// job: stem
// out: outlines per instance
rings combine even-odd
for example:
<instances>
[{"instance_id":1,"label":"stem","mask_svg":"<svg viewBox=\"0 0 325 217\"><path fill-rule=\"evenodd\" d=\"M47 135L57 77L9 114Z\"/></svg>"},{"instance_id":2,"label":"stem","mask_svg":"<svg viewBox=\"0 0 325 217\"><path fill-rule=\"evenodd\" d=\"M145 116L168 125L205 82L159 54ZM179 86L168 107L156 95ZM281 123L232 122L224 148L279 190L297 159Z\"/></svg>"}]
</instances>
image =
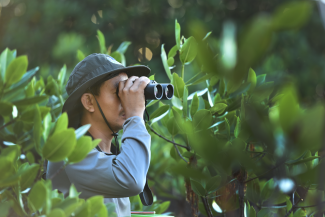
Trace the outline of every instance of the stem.
<instances>
[{"instance_id":1,"label":"stem","mask_svg":"<svg viewBox=\"0 0 325 217\"><path fill-rule=\"evenodd\" d=\"M204 205L204 207L206 211L206 212L208 215L208 217L213 217L212 211L211 210L207 201L207 198L202 196L201 195L201 199Z\"/></svg>"},{"instance_id":2,"label":"stem","mask_svg":"<svg viewBox=\"0 0 325 217\"><path fill-rule=\"evenodd\" d=\"M197 77L200 73L198 73L195 75L186 82L185 85L186 85L192 80Z\"/></svg>"},{"instance_id":3,"label":"stem","mask_svg":"<svg viewBox=\"0 0 325 217\"><path fill-rule=\"evenodd\" d=\"M1 130L11 124L15 122L17 118L15 118L13 119L5 124L6 125L1 126L0 129Z\"/></svg>"},{"instance_id":4,"label":"stem","mask_svg":"<svg viewBox=\"0 0 325 217\"><path fill-rule=\"evenodd\" d=\"M182 78L184 82L184 68L185 68L183 63L182 68Z\"/></svg>"},{"instance_id":5,"label":"stem","mask_svg":"<svg viewBox=\"0 0 325 217\"><path fill-rule=\"evenodd\" d=\"M179 151L177 146L174 144L173 144L180 158L183 159L188 165L188 161L183 157Z\"/></svg>"},{"instance_id":6,"label":"stem","mask_svg":"<svg viewBox=\"0 0 325 217\"><path fill-rule=\"evenodd\" d=\"M297 204L298 204L302 201L300 200L293 206L292 207L287 213L284 217L288 217L291 213L291 211L292 213L294 209L297 208Z\"/></svg>"},{"instance_id":7,"label":"stem","mask_svg":"<svg viewBox=\"0 0 325 217\"><path fill-rule=\"evenodd\" d=\"M325 201L322 202L317 204L306 206L296 206L296 208L306 208L315 207L319 205L320 204L324 204L325 202Z\"/></svg>"},{"instance_id":8,"label":"stem","mask_svg":"<svg viewBox=\"0 0 325 217\"><path fill-rule=\"evenodd\" d=\"M275 169L279 167L285 163L285 161L284 161L279 164L275 166L266 172L260 175L250 179L244 182L245 183L247 183L264 175Z\"/></svg>"},{"instance_id":9,"label":"stem","mask_svg":"<svg viewBox=\"0 0 325 217\"><path fill-rule=\"evenodd\" d=\"M160 137L161 138L173 144L183 148L187 149L187 151L190 151L190 148L186 146L182 145L181 145L170 140L159 134L149 125L148 125L153 133Z\"/></svg>"}]
</instances>

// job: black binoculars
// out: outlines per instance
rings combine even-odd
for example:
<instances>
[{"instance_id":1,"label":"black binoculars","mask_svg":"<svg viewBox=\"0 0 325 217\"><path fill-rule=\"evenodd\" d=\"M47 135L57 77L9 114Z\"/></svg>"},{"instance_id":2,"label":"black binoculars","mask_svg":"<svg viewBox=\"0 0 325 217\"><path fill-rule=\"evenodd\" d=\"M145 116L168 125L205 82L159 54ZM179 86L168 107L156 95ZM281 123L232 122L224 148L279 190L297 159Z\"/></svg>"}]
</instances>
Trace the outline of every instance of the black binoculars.
<instances>
[{"instance_id":1,"label":"black binoculars","mask_svg":"<svg viewBox=\"0 0 325 217\"><path fill-rule=\"evenodd\" d=\"M145 100L169 100L173 97L174 93L174 88L172 84L160 84L155 81L151 80L150 79L150 83L146 86L144 90ZM118 86L117 89L116 93L118 96L118 90L119 92Z\"/></svg>"}]
</instances>

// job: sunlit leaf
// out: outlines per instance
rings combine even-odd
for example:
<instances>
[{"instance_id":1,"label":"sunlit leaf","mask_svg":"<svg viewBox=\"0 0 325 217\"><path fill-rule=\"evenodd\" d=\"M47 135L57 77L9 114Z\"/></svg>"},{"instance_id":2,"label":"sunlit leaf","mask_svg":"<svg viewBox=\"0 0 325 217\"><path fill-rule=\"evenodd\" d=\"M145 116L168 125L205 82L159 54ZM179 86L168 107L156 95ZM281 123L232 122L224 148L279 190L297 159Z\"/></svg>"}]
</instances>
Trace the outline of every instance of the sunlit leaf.
<instances>
[{"instance_id":1,"label":"sunlit leaf","mask_svg":"<svg viewBox=\"0 0 325 217\"><path fill-rule=\"evenodd\" d=\"M47 140L44 146L42 151L43 155L44 158L50 161L56 162L61 161L70 155L72 151L73 151L76 144L76 139L74 129L67 129L54 134Z\"/></svg>"},{"instance_id":2,"label":"sunlit leaf","mask_svg":"<svg viewBox=\"0 0 325 217\"><path fill-rule=\"evenodd\" d=\"M194 37L192 36L188 38L183 45L180 51L180 59L183 64L192 62L196 56L197 54L197 47L198 45Z\"/></svg>"}]
</instances>

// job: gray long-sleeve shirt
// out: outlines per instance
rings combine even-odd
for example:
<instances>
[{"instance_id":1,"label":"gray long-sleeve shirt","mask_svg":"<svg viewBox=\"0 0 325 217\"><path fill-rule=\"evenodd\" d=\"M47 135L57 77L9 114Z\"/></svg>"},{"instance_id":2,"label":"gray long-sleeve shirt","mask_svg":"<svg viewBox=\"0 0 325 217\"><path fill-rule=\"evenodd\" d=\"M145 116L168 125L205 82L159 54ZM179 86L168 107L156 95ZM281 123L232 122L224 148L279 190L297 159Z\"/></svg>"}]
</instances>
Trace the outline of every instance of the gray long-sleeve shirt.
<instances>
[{"instance_id":1,"label":"gray long-sleeve shirt","mask_svg":"<svg viewBox=\"0 0 325 217\"><path fill-rule=\"evenodd\" d=\"M69 165L63 171L53 178L52 183L53 189L57 189L67 196L69 192L70 185L73 183L80 194L79 198L88 198L97 195L104 195L104 203L111 202L115 203L116 211L118 217L131 216L130 202L128 197L136 195L143 191L146 180L146 175L149 168L151 152L150 152L151 138L145 127L143 120L139 117L135 116L126 120L123 126L122 147L121 152L118 156L114 155L106 155L94 148L87 156L84 160L78 163ZM47 178L59 170L63 162L54 163L49 161L47 171Z\"/></svg>"}]
</instances>

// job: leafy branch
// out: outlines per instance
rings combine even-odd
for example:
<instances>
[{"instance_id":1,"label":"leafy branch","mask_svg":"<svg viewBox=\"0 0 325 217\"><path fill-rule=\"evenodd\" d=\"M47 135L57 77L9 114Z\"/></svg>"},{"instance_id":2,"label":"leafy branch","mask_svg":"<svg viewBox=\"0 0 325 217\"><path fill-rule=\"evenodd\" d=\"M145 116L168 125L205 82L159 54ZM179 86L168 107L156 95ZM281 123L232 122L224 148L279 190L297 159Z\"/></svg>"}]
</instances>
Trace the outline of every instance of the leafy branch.
<instances>
[{"instance_id":1,"label":"leafy branch","mask_svg":"<svg viewBox=\"0 0 325 217\"><path fill-rule=\"evenodd\" d=\"M178 146L184 148L188 151L190 151L190 148L186 146L176 143L166 138L158 133L149 125L148 125L151 131L158 136L163 139L169 142L170 143L171 143L176 146Z\"/></svg>"}]
</instances>

